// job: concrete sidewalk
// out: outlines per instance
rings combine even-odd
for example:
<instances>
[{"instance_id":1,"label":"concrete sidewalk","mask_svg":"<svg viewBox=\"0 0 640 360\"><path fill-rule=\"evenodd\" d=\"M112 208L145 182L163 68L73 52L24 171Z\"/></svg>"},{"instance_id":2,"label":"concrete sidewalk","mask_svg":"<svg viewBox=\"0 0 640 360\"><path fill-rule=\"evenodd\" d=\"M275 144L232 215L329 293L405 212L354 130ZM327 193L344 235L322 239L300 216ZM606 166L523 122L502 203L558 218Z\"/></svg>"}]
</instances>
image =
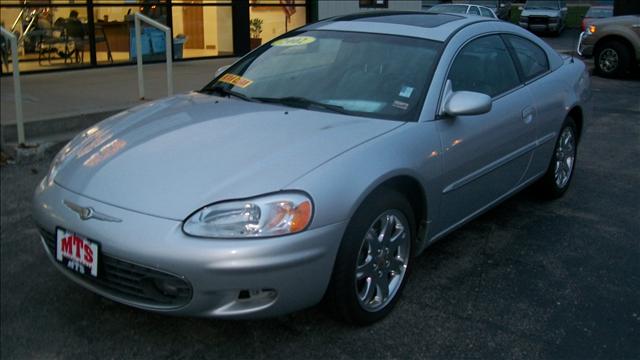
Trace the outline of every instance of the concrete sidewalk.
<instances>
[{"instance_id":1,"label":"concrete sidewalk","mask_svg":"<svg viewBox=\"0 0 640 360\"><path fill-rule=\"evenodd\" d=\"M111 114L147 101L167 96L166 81L166 68L164 63L144 65L146 100L138 100L137 75L136 65L104 68L23 75L21 81L25 127L27 142L32 142L48 136L74 133ZM218 67L232 63L236 58L228 58L174 63L174 93L184 92L201 88L211 79ZM16 136L13 80L11 76L2 76L1 83L0 121L5 141L10 142L15 141Z\"/></svg>"}]
</instances>

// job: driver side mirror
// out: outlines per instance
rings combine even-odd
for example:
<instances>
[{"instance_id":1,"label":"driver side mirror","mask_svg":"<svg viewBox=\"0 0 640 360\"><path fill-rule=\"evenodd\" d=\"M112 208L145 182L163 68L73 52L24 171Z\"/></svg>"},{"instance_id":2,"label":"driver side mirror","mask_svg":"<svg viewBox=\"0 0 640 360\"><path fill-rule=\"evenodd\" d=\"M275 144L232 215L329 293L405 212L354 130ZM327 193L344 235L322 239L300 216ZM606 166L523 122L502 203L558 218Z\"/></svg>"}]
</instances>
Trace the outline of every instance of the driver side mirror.
<instances>
[{"instance_id":1,"label":"driver side mirror","mask_svg":"<svg viewBox=\"0 0 640 360\"><path fill-rule=\"evenodd\" d=\"M568 10L568 8L566 7L564 7L560 10L563 12L567 12Z\"/></svg>"},{"instance_id":2,"label":"driver side mirror","mask_svg":"<svg viewBox=\"0 0 640 360\"><path fill-rule=\"evenodd\" d=\"M214 76L216 77L218 76L228 69L231 65L225 65L227 66L223 66L217 69Z\"/></svg>"},{"instance_id":3,"label":"driver side mirror","mask_svg":"<svg viewBox=\"0 0 640 360\"><path fill-rule=\"evenodd\" d=\"M492 98L485 94L476 92L464 91L458 91L452 93L446 101L443 109L445 114L455 117L455 116L468 115L478 115L488 113L492 107Z\"/></svg>"},{"instance_id":4,"label":"driver side mirror","mask_svg":"<svg viewBox=\"0 0 640 360\"><path fill-rule=\"evenodd\" d=\"M519 6L518 9L519 11L523 11L524 9L524 7L523 6Z\"/></svg>"}]
</instances>

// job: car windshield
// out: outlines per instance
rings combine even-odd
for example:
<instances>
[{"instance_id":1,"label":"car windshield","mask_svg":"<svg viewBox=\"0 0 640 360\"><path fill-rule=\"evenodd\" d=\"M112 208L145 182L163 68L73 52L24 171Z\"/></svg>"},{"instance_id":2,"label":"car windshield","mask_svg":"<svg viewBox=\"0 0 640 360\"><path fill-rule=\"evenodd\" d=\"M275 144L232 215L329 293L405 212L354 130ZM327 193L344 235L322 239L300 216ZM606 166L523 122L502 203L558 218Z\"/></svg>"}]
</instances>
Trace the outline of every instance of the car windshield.
<instances>
[{"instance_id":1,"label":"car windshield","mask_svg":"<svg viewBox=\"0 0 640 360\"><path fill-rule=\"evenodd\" d=\"M560 9L559 1L543 0L528 0L525 5L525 9L539 9L552 10L556 10Z\"/></svg>"},{"instance_id":2,"label":"car windshield","mask_svg":"<svg viewBox=\"0 0 640 360\"><path fill-rule=\"evenodd\" d=\"M247 101L282 104L286 106L354 115L405 121L416 121L443 43L417 38L365 33L334 31L300 31L285 35L255 50L218 76L204 88L201 92L240 98Z\"/></svg>"},{"instance_id":3,"label":"car windshield","mask_svg":"<svg viewBox=\"0 0 640 360\"><path fill-rule=\"evenodd\" d=\"M435 13L455 13L466 14L468 6L464 5L457 5L453 4L451 5L438 5L434 6L428 10L428 12Z\"/></svg>"}]
</instances>

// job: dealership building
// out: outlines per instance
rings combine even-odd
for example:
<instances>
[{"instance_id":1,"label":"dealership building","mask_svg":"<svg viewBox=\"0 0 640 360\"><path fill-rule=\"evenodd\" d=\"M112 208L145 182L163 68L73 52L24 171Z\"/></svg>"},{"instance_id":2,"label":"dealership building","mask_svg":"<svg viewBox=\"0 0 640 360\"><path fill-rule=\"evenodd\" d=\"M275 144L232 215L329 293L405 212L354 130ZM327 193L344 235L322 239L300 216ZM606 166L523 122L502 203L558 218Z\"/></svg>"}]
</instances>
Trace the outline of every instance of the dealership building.
<instances>
[{"instance_id":1,"label":"dealership building","mask_svg":"<svg viewBox=\"0 0 640 360\"><path fill-rule=\"evenodd\" d=\"M134 24L134 14L140 13L170 29L172 39L171 44L174 61L186 61L194 59L233 57L241 56L256 47L288 31L312 22L333 16L365 11L386 10L410 10L417 11L448 0L0 0L0 23L19 38L18 46L20 69L22 73L114 66L134 63L136 59L136 46ZM147 25L142 25L141 42L144 62L164 61L166 52L165 32ZM1 65L3 75L9 74L12 70L10 47L6 39L0 37ZM610 3L614 0L573 0L568 3L579 5ZM635 0L615 0L616 2L637 4Z\"/></svg>"},{"instance_id":2,"label":"dealership building","mask_svg":"<svg viewBox=\"0 0 640 360\"><path fill-rule=\"evenodd\" d=\"M260 44L268 41L288 31L317 20L340 14L379 9L415 10L421 9L421 2L412 0L221 0L0 0L0 21L5 29L12 31L19 39L19 60L21 72L38 72L122 65L134 63L136 59L136 48L134 24L134 13L140 13L171 28L174 61L187 61L193 59L232 57L244 54ZM166 49L165 32L144 24L141 35L142 51L145 62L165 60ZM4 38L0 44L2 52L2 72L5 76L12 71L10 46Z\"/></svg>"}]
</instances>

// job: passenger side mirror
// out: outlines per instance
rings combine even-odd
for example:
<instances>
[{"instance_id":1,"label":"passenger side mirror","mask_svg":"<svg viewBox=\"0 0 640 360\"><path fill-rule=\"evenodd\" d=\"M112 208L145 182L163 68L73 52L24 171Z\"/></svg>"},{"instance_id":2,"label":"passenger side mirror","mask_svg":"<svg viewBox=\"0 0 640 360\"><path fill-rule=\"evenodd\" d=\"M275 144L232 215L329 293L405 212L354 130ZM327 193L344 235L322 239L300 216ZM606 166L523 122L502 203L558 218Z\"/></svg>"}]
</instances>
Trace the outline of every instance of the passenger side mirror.
<instances>
[{"instance_id":1,"label":"passenger side mirror","mask_svg":"<svg viewBox=\"0 0 640 360\"><path fill-rule=\"evenodd\" d=\"M568 10L568 8L566 7L564 7L560 10L563 12L567 12Z\"/></svg>"},{"instance_id":2,"label":"passenger side mirror","mask_svg":"<svg viewBox=\"0 0 640 360\"><path fill-rule=\"evenodd\" d=\"M518 9L519 11L523 11L524 9L524 7L523 6L519 6Z\"/></svg>"},{"instance_id":3,"label":"passenger side mirror","mask_svg":"<svg viewBox=\"0 0 640 360\"><path fill-rule=\"evenodd\" d=\"M478 115L488 113L492 107L492 98L488 95L476 92L464 91L458 91L452 93L446 101L443 111L450 116L473 115Z\"/></svg>"},{"instance_id":4,"label":"passenger side mirror","mask_svg":"<svg viewBox=\"0 0 640 360\"><path fill-rule=\"evenodd\" d=\"M223 66L217 69L215 73L215 77L219 76L221 74L228 69L231 65L225 65L227 66Z\"/></svg>"}]
</instances>

